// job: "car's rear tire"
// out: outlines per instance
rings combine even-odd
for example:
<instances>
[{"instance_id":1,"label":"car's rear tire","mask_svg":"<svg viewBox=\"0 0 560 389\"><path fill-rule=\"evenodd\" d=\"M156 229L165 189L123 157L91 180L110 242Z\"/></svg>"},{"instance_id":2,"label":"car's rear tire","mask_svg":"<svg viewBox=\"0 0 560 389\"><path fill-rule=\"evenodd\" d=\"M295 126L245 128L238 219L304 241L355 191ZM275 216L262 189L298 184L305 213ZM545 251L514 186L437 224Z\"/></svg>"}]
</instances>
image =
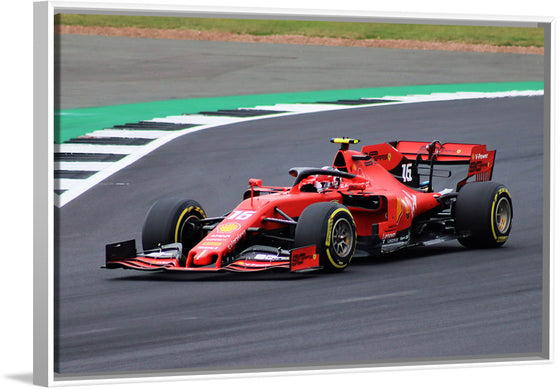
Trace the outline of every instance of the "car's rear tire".
<instances>
[{"instance_id":1,"label":"car's rear tire","mask_svg":"<svg viewBox=\"0 0 560 389\"><path fill-rule=\"evenodd\" d=\"M466 185L460 190L454 208L455 228L458 235L458 240L464 247L475 248L500 247L507 241L511 230L513 217L513 208L511 196L507 188L503 185L491 182L474 182Z\"/></svg>"},{"instance_id":2,"label":"car's rear tire","mask_svg":"<svg viewBox=\"0 0 560 389\"><path fill-rule=\"evenodd\" d=\"M203 238L201 228L195 228L194 221L206 218L206 214L200 204L193 200L187 200L179 198L165 198L157 201L153 204L147 213L144 222L142 232L142 246L144 250L154 249L162 245L173 243L181 243L183 247L183 255L185 255Z\"/></svg>"},{"instance_id":3,"label":"car's rear tire","mask_svg":"<svg viewBox=\"0 0 560 389\"><path fill-rule=\"evenodd\" d=\"M357 238L355 224L352 215L346 207L337 203L326 202L313 204L304 209L298 220L295 232L295 237L294 246L299 247L315 245L319 258L320 264L326 271L333 272L339 272L345 269L350 263L355 251Z\"/></svg>"}]
</instances>

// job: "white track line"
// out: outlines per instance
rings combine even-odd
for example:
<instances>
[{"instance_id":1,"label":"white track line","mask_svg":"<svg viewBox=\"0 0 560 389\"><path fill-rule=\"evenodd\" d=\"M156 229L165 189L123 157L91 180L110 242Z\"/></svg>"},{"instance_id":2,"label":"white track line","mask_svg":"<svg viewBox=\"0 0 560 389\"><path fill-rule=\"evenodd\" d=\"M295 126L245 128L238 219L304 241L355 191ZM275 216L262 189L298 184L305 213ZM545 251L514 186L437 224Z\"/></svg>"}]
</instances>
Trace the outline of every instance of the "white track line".
<instances>
[{"instance_id":1,"label":"white track line","mask_svg":"<svg viewBox=\"0 0 560 389\"><path fill-rule=\"evenodd\" d=\"M126 146L135 148L135 152L130 154L118 161L113 163L109 166L86 179L80 180L71 180L65 179L55 180L55 188L60 189L65 189L69 187L67 191L59 195L55 194L54 201L55 206L62 207L69 202L111 175L131 164L166 143L178 137L191 133L207 129L214 126L201 126L199 127L171 132L165 136L157 139L144 146ZM57 187L57 181L64 186Z\"/></svg>"},{"instance_id":2,"label":"white track line","mask_svg":"<svg viewBox=\"0 0 560 389\"><path fill-rule=\"evenodd\" d=\"M63 178L65 179L54 179L54 186L55 190L65 190L69 191L75 189L73 188L79 187L83 185L85 180L81 179L69 179Z\"/></svg>"},{"instance_id":3,"label":"white track line","mask_svg":"<svg viewBox=\"0 0 560 389\"><path fill-rule=\"evenodd\" d=\"M124 130L106 129L96 131L86 134L86 136L90 136L96 138L107 138L111 137L122 138L130 138L151 139L155 139L167 135L171 131L155 130Z\"/></svg>"},{"instance_id":4,"label":"white track line","mask_svg":"<svg viewBox=\"0 0 560 389\"><path fill-rule=\"evenodd\" d=\"M544 94L544 90L530 90L528 91L491 92L468 92L446 93L436 93L425 95L390 96L386 96L382 99L400 100L400 102L395 102L402 104L406 103L423 102L445 101L454 100L474 99L491 98L522 97L539 96Z\"/></svg>"},{"instance_id":5,"label":"white track line","mask_svg":"<svg viewBox=\"0 0 560 389\"><path fill-rule=\"evenodd\" d=\"M54 169L57 170L80 171L99 171L104 169L108 167L115 162L54 162Z\"/></svg>"},{"instance_id":6,"label":"white track line","mask_svg":"<svg viewBox=\"0 0 560 389\"><path fill-rule=\"evenodd\" d=\"M207 116L195 114L196 115L190 115L170 116L162 118L156 118L152 121L158 122L180 124L214 125L214 126L244 121L246 118L242 118L223 116Z\"/></svg>"},{"instance_id":7,"label":"white track line","mask_svg":"<svg viewBox=\"0 0 560 389\"><path fill-rule=\"evenodd\" d=\"M112 154L130 154L138 152L141 152L144 146L132 146L110 145L85 144L79 143L73 144L70 143L66 144L59 144L55 145L54 152L67 153L89 153Z\"/></svg>"},{"instance_id":8,"label":"white track line","mask_svg":"<svg viewBox=\"0 0 560 389\"><path fill-rule=\"evenodd\" d=\"M334 110L338 110L347 106L339 104L277 104L279 105L267 106L258 106L254 108L256 109L276 111L283 111L295 113L308 113L325 111Z\"/></svg>"}]
</instances>

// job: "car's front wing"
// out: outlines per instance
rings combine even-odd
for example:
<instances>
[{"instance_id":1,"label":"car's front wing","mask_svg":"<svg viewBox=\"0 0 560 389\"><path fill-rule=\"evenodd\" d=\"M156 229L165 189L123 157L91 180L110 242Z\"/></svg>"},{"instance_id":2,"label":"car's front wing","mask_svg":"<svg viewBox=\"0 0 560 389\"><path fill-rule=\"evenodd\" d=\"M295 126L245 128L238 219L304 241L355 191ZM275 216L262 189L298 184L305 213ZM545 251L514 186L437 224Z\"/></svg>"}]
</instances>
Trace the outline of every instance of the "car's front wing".
<instances>
[{"instance_id":1,"label":"car's front wing","mask_svg":"<svg viewBox=\"0 0 560 389\"><path fill-rule=\"evenodd\" d=\"M241 255L235 258L232 262L225 265L217 264L206 266L189 267L179 265L182 254L182 245L179 243L162 246L158 249L137 252L134 240L130 240L106 245L106 253L105 268L110 269L120 268L147 271L198 271L215 272L220 271L243 272L253 272L274 269L282 269L292 272L302 272L320 270L319 259L315 246L302 247L290 250L283 254L274 255L267 252L259 253L252 253L252 255Z\"/></svg>"}]
</instances>

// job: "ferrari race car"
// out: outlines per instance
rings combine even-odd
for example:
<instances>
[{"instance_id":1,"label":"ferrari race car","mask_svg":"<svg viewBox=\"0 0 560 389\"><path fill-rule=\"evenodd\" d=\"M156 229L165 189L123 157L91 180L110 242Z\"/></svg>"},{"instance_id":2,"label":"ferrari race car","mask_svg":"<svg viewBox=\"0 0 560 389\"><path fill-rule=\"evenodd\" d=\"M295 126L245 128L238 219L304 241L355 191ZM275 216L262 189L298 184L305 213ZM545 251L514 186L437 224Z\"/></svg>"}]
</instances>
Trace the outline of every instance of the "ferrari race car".
<instances>
[{"instance_id":1,"label":"ferrari race car","mask_svg":"<svg viewBox=\"0 0 560 389\"><path fill-rule=\"evenodd\" d=\"M164 198L154 203L147 213L142 230L142 251L137 251L135 240L130 240L106 245L106 269L125 268L143 270L188 271L257 271L269 269L283 269L295 272L318 270L338 272L347 268L357 250L372 255L392 252L413 246L430 245L454 239L469 248L502 246L508 238L512 225L513 210L511 194L505 186L491 181L496 151L486 149L486 145L431 142L399 141L364 146L361 151L350 150L350 145L360 141L348 138L335 138L330 141L341 145L331 166L320 168L297 167L288 172L296 179L291 187L264 186L261 179L251 179L243 200L235 209L221 217L208 217L200 204L192 199ZM466 175L452 188L434 192L434 177L451 176L451 171L442 170L441 165L450 167L462 165Z\"/></svg>"}]
</instances>

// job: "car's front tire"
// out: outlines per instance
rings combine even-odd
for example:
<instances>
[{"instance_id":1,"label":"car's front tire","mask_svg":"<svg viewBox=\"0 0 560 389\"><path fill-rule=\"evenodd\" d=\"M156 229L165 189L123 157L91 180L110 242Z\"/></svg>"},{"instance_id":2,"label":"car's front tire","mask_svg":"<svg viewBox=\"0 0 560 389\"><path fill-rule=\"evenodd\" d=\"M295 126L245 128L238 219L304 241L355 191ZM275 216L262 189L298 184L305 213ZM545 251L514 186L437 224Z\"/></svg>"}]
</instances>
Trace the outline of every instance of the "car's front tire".
<instances>
[{"instance_id":1,"label":"car's front tire","mask_svg":"<svg viewBox=\"0 0 560 389\"><path fill-rule=\"evenodd\" d=\"M326 271L335 272L339 272L345 269L350 263L355 251L357 237L355 224L352 215L346 207L337 203L326 202L313 204L304 209L298 220L295 232L295 237L294 246L299 247L315 245L319 258L320 264Z\"/></svg>"},{"instance_id":2,"label":"car's front tire","mask_svg":"<svg viewBox=\"0 0 560 389\"><path fill-rule=\"evenodd\" d=\"M142 232L142 245L144 250L154 249L162 245L173 243L182 243L184 256L202 239L202 230L196 227L194 223L197 220L205 219L206 215L203 209L199 203L193 200L187 200L179 198L166 198L158 200L154 203L147 213L144 222Z\"/></svg>"},{"instance_id":3,"label":"car's front tire","mask_svg":"<svg viewBox=\"0 0 560 389\"><path fill-rule=\"evenodd\" d=\"M471 248L498 247L504 244L507 240L511 231L513 216L513 206L511 196L507 188L503 185L492 182L475 182L466 185L460 190L454 208L455 228L458 236L458 240L463 246Z\"/></svg>"}]
</instances>

